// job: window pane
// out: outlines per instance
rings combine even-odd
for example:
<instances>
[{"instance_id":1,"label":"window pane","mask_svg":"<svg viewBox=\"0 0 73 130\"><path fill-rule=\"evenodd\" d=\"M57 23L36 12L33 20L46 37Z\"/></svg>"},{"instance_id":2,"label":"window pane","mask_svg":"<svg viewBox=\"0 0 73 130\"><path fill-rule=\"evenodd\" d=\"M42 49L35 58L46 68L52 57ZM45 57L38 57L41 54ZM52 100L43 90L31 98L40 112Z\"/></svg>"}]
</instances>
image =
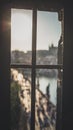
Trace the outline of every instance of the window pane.
<instances>
[{"instance_id":1,"label":"window pane","mask_svg":"<svg viewBox=\"0 0 73 130\"><path fill-rule=\"evenodd\" d=\"M37 46L36 59L36 61L37 59L36 64L46 65L50 65L57 64L58 62L58 51L59 41L63 42L60 40L62 40L61 37L61 23L58 19L58 13L54 12L38 11L37 12ZM62 54L59 55L62 57Z\"/></svg>"},{"instance_id":2,"label":"window pane","mask_svg":"<svg viewBox=\"0 0 73 130\"><path fill-rule=\"evenodd\" d=\"M32 51L31 53L32 43L32 10L16 9L11 9L11 63L18 63L31 64L31 55Z\"/></svg>"},{"instance_id":3,"label":"window pane","mask_svg":"<svg viewBox=\"0 0 73 130\"><path fill-rule=\"evenodd\" d=\"M60 81L60 78L62 82L62 75L58 73L58 70L54 69L53 70L47 69L37 69L36 72L36 95L35 110L35 130L40 129L38 130L43 130L43 129L47 130L51 129L49 130L56 130L56 126L57 110L57 98L59 99L63 98L61 96L62 87L59 81ZM58 92L58 88L59 86L60 90L59 92ZM60 109L61 109L61 106L60 106L59 105ZM57 95L60 96L58 98ZM59 78L58 75L60 76ZM57 94L57 92L59 93ZM58 114L60 114L59 112ZM60 104L61 105L61 102Z\"/></svg>"},{"instance_id":4,"label":"window pane","mask_svg":"<svg viewBox=\"0 0 73 130\"><path fill-rule=\"evenodd\" d=\"M31 113L31 69L24 69L20 68L18 69L11 69L11 82L10 91L10 95L11 111L11 130L30 130Z\"/></svg>"}]
</instances>

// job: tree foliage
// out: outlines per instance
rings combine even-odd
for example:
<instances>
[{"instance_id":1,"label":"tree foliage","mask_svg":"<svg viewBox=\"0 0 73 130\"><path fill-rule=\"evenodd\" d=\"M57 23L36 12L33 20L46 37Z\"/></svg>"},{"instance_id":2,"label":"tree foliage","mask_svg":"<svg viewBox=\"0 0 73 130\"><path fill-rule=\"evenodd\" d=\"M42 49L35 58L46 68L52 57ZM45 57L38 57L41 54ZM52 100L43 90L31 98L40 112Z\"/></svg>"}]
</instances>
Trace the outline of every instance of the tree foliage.
<instances>
[{"instance_id":1,"label":"tree foliage","mask_svg":"<svg viewBox=\"0 0 73 130\"><path fill-rule=\"evenodd\" d=\"M11 130L17 129L16 130L18 129L18 125L20 112L20 102L18 94L20 87L16 82L12 81L11 83L10 92L10 97L11 111Z\"/></svg>"}]
</instances>

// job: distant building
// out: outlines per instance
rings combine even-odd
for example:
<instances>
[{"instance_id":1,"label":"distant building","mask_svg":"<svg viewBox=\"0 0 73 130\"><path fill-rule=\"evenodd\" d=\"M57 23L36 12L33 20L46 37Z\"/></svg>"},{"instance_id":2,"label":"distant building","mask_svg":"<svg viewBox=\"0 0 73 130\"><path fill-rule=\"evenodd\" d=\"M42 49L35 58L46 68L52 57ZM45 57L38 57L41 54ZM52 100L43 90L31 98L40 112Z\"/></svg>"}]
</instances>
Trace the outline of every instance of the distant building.
<instances>
[{"instance_id":1,"label":"distant building","mask_svg":"<svg viewBox=\"0 0 73 130\"><path fill-rule=\"evenodd\" d=\"M57 56L58 51L58 47L57 47L52 44L53 45L49 46L49 55L52 55Z\"/></svg>"}]
</instances>

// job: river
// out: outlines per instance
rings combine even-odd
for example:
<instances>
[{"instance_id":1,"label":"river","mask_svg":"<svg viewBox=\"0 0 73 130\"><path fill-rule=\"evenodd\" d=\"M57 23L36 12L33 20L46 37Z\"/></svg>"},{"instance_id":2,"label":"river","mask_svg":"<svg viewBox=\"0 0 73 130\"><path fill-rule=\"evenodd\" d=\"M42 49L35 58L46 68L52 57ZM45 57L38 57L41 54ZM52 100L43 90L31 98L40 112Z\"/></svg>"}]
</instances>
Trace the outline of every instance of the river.
<instances>
[{"instance_id":1,"label":"river","mask_svg":"<svg viewBox=\"0 0 73 130\"><path fill-rule=\"evenodd\" d=\"M50 83L50 100L55 106L57 102L57 78L53 78L43 77L39 77L39 82L40 86L39 87L41 91L45 94L46 92L46 88L49 83Z\"/></svg>"}]
</instances>

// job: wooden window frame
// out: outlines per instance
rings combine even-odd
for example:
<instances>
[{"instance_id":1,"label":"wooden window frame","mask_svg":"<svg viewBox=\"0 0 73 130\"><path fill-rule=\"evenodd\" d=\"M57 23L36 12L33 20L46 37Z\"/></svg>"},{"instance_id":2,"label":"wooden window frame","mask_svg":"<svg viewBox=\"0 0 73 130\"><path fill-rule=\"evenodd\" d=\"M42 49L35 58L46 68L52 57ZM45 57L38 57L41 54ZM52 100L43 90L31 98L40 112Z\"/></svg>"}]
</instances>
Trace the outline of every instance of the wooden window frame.
<instances>
[{"instance_id":1,"label":"wooden window frame","mask_svg":"<svg viewBox=\"0 0 73 130\"><path fill-rule=\"evenodd\" d=\"M9 69L12 68L31 68L32 70L32 92L31 99L34 99L32 100L31 101L31 115L34 115L32 116L31 116L31 130L33 129L34 130L35 130L35 89L34 88L35 84L36 72L35 73L36 69L38 69L39 67L39 69L43 68L41 69L63 69L63 65L58 65L60 64L56 65L36 65L36 32L37 18L37 9L41 10L42 11L50 11L50 10L54 12L58 11L57 12L63 7L61 6L53 6L53 9L52 7L51 9L52 5L48 7L45 5L45 8L44 6L40 7L36 7L34 4L33 9L32 8L27 6L27 9L32 9L33 11L33 19L32 24L33 22L32 35L32 65L17 64L10 64ZM13 4L9 4L11 5L8 5L7 9L4 10L8 10L9 7L10 14L11 16L11 8L18 8L22 9L22 8L26 9L26 4L23 8L22 3L20 7L18 4L18 6ZM11 35L6 36L10 39L9 36ZM9 30L9 34L11 31L12 30ZM7 48L10 48L10 44L9 47ZM59 124L58 121L57 123ZM56 129L58 130L58 128ZM10 63L10 60L9 61Z\"/></svg>"}]
</instances>

